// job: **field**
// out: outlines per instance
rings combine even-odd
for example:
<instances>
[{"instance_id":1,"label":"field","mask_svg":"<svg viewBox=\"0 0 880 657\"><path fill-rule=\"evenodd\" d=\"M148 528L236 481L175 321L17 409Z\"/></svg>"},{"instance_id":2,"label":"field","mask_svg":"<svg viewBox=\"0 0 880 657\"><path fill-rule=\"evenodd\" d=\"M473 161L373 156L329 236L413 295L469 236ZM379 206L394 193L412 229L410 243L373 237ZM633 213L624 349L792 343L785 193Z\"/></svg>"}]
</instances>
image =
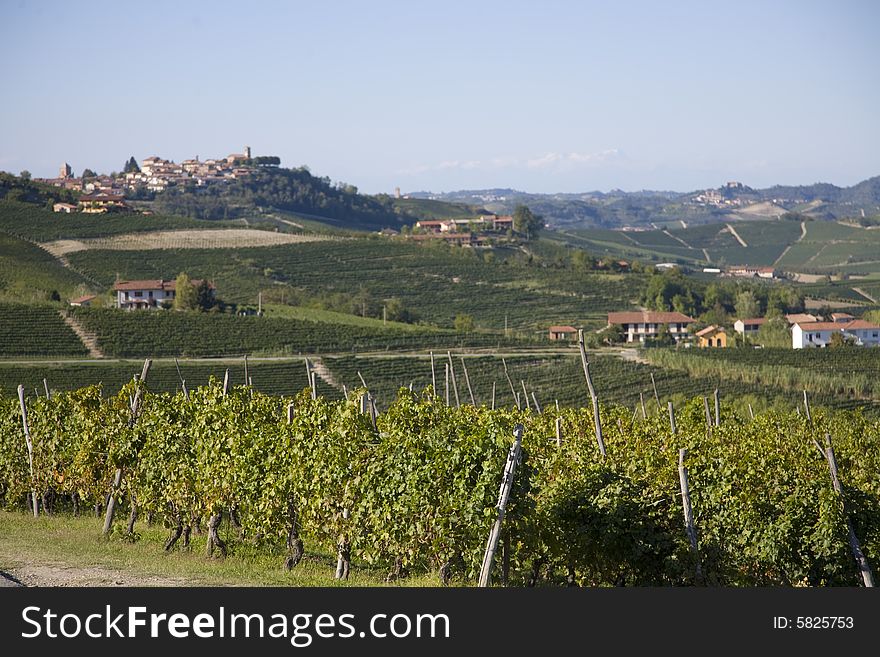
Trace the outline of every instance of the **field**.
<instances>
[{"instance_id":1,"label":"field","mask_svg":"<svg viewBox=\"0 0 880 657\"><path fill-rule=\"evenodd\" d=\"M43 243L41 246L57 257L78 251L93 249L104 250L135 251L159 249L190 249L241 248L301 243L322 240L328 237L266 231L262 230L240 228L232 229L153 231L144 231L139 233L121 234L108 237L74 240L68 239Z\"/></svg>"}]
</instances>

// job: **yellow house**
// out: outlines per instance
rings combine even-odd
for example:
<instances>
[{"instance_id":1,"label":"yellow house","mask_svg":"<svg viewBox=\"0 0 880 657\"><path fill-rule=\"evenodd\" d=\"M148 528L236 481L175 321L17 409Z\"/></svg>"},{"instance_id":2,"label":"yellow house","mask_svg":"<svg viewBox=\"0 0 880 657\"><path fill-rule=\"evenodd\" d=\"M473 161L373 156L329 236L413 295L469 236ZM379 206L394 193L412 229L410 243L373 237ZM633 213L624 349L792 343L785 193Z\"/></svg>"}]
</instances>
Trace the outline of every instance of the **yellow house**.
<instances>
[{"instance_id":1,"label":"yellow house","mask_svg":"<svg viewBox=\"0 0 880 657\"><path fill-rule=\"evenodd\" d=\"M716 348L719 347L727 347L727 336L724 328L715 325L711 325L695 333L697 335L699 348L710 347Z\"/></svg>"}]
</instances>

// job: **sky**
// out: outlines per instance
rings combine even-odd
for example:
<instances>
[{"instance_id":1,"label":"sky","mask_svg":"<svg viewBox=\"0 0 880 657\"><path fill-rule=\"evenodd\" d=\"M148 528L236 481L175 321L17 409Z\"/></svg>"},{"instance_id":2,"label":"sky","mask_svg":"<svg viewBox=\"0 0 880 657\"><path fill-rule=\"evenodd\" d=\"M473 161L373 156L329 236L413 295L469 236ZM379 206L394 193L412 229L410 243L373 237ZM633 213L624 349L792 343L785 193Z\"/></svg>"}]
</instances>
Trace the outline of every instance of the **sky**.
<instances>
[{"instance_id":1,"label":"sky","mask_svg":"<svg viewBox=\"0 0 880 657\"><path fill-rule=\"evenodd\" d=\"M307 166L315 174L351 184L368 193L504 188L547 193L645 189L691 191L737 180L753 187L821 182L847 186L880 173L880 3L871 0L657 1L406 1L168 2L157 0L142 3L0 0L0 170L49 178L67 161L78 175L86 167L101 172L119 171L129 157L159 156L174 160L225 156L249 145L254 155L279 155L283 166Z\"/></svg>"}]
</instances>

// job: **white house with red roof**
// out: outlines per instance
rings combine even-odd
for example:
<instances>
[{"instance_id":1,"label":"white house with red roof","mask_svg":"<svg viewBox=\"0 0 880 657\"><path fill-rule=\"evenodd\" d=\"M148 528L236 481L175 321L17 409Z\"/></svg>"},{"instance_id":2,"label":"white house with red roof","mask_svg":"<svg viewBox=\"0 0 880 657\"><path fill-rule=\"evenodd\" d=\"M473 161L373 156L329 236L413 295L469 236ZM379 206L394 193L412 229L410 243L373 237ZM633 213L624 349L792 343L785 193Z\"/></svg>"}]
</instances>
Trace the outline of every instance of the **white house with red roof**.
<instances>
[{"instance_id":1,"label":"white house with red roof","mask_svg":"<svg viewBox=\"0 0 880 657\"><path fill-rule=\"evenodd\" d=\"M614 312L608 313L608 326L617 325L621 327L626 336L626 342L643 341L647 338L657 337L661 331L661 327L665 325L668 331L676 341L687 335L689 326L695 322L695 320L681 313L675 312L634 311L630 312Z\"/></svg>"},{"instance_id":2,"label":"white house with red roof","mask_svg":"<svg viewBox=\"0 0 880 657\"><path fill-rule=\"evenodd\" d=\"M142 309L166 307L173 303L175 296L176 280L152 279L148 280L119 281L113 286L117 296L116 307L126 309ZM199 279L191 279L190 283L197 288L204 282ZM213 294L214 288L213 284L208 283Z\"/></svg>"},{"instance_id":3,"label":"white house with red roof","mask_svg":"<svg viewBox=\"0 0 880 657\"><path fill-rule=\"evenodd\" d=\"M859 346L880 346L880 325L862 320L852 320L847 322L812 322L796 323L792 328L792 348L799 349L813 347L826 347L831 343L832 335L839 334Z\"/></svg>"}]
</instances>

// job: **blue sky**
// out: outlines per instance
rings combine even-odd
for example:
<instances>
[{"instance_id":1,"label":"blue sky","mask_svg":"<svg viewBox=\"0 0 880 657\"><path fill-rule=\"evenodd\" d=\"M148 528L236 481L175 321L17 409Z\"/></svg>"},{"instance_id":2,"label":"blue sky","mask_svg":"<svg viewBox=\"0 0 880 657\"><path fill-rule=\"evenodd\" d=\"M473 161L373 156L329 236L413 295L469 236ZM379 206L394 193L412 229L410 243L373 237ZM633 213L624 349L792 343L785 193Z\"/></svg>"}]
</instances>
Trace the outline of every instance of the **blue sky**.
<instances>
[{"instance_id":1,"label":"blue sky","mask_svg":"<svg viewBox=\"0 0 880 657\"><path fill-rule=\"evenodd\" d=\"M105 172L120 169L127 158L158 155L172 159L221 156L251 145L254 154L278 154L286 166L308 165L313 173L354 184L366 192L508 187L537 192L656 189L693 190L737 179L753 186L826 182L847 186L880 173L880 3L870 1L682 2L515 2L353 2L23 2L0 0L0 170L50 176L67 160L78 174L86 167Z\"/></svg>"}]
</instances>

